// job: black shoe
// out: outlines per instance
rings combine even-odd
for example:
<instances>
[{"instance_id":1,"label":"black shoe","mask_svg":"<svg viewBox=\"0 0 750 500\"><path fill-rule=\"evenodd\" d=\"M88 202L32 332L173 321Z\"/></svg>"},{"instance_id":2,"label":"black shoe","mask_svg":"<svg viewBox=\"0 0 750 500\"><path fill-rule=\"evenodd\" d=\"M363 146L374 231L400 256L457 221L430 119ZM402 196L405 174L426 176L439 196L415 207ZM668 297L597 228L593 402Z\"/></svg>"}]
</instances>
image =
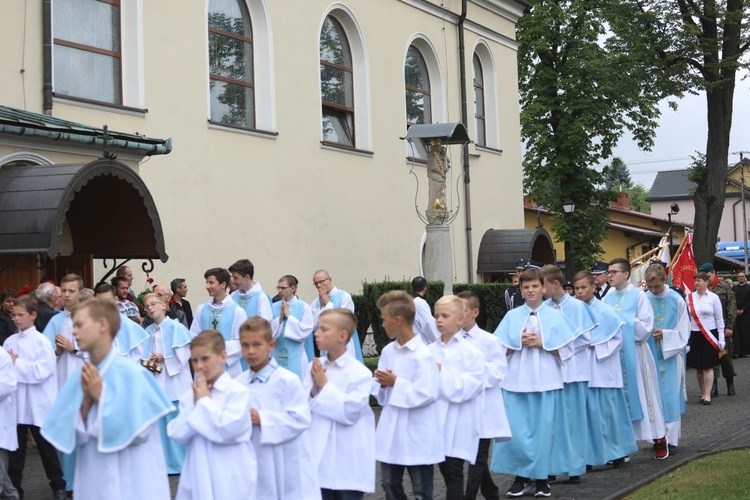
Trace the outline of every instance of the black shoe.
<instances>
[{"instance_id":1,"label":"black shoe","mask_svg":"<svg viewBox=\"0 0 750 500\"><path fill-rule=\"evenodd\" d=\"M59 490L54 490L53 493L53 500L66 500L67 497L65 489L61 489Z\"/></svg>"},{"instance_id":2,"label":"black shoe","mask_svg":"<svg viewBox=\"0 0 750 500\"><path fill-rule=\"evenodd\" d=\"M580 484L581 482L582 481L580 476L569 476L568 484Z\"/></svg>"},{"instance_id":3,"label":"black shoe","mask_svg":"<svg viewBox=\"0 0 750 500\"><path fill-rule=\"evenodd\" d=\"M591 465L586 465L586 470L587 472L591 472L593 470L593 466Z\"/></svg>"},{"instance_id":4,"label":"black shoe","mask_svg":"<svg viewBox=\"0 0 750 500\"><path fill-rule=\"evenodd\" d=\"M536 490L535 497L551 497L551 489L548 481L544 480L536 480Z\"/></svg>"},{"instance_id":5,"label":"black shoe","mask_svg":"<svg viewBox=\"0 0 750 500\"><path fill-rule=\"evenodd\" d=\"M727 394L728 396L732 396L736 395L735 388L732 380L727 379Z\"/></svg>"},{"instance_id":6,"label":"black shoe","mask_svg":"<svg viewBox=\"0 0 750 500\"><path fill-rule=\"evenodd\" d=\"M509 490L507 491L506 496L511 497L520 497L527 493L532 492L532 485L529 479L518 476L516 476L514 482Z\"/></svg>"},{"instance_id":7,"label":"black shoe","mask_svg":"<svg viewBox=\"0 0 750 500\"><path fill-rule=\"evenodd\" d=\"M612 461L612 465L615 469L623 467L625 462L625 457L621 457L623 458L619 458Z\"/></svg>"},{"instance_id":8,"label":"black shoe","mask_svg":"<svg viewBox=\"0 0 750 500\"><path fill-rule=\"evenodd\" d=\"M712 387L710 396L713 398L718 397L719 395L718 388L718 384L717 380L714 380Z\"/></svg>"}]
</instances>

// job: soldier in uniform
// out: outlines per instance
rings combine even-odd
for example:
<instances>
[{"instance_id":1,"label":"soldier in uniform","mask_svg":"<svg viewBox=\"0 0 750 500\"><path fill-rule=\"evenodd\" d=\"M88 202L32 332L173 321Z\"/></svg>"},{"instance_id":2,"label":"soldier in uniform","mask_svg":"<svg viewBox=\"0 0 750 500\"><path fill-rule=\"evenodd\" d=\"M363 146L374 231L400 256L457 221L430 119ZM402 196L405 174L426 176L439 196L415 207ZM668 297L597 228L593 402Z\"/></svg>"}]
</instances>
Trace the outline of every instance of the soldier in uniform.
<instances>
[{"instance_id":1,"label":"soldier in uniform","mask_svg":"<svg viewBox=\"0 0 750 500\"><path fill-rule=\"evenodd\" d=\"M726 354L720 358L720 363L714 369L714 382L711 393L712 398L719 396L718 385L720 370L726 380L727 386L727 394L731 396L735 395L735 390L733 379L736 374L733 364L733 327L735 323L736 315L737 311L735 294L730 286L722 279L718 278L714 266L710 263L705 263L699 268L699 272L706 272L708 277L709 289L719 297L722 306L723 316L725 324Z\"/></svg>"}]
</instances>

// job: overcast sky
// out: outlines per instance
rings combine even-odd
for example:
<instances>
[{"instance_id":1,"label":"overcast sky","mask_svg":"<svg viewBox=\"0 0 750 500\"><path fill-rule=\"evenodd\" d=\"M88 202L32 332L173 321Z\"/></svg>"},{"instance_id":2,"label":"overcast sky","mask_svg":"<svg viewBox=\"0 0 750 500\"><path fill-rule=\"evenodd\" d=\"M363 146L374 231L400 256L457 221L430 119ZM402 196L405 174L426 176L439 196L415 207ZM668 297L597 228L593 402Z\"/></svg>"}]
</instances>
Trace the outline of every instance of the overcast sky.
<instances>
[{"instance_id":1,"label":"overcast sky","mask_svg":"<svg viewBox=\"0 0 750 500\"><path fill-rule=\"evenodd\" d=\"M644 152L639 149L630 135L624 136L619 145L614 151L613 155L618 156L627 164L634 183L642 183L646 188L650 188L658 171L665 170L676 170L688 168L691 161L690 157L697 150L705 153L707 134L706 103L705 93L698 95L690 95L679 101L677 112L670 109L665 101L661 106L662 114L660 119L654 146L651 152ZM750 151L750 78L743 81L738 79L735 89L733 120L729 152ZM730 155L728 162L739 162L739 155Z\"/></svg>"}]
</instances>

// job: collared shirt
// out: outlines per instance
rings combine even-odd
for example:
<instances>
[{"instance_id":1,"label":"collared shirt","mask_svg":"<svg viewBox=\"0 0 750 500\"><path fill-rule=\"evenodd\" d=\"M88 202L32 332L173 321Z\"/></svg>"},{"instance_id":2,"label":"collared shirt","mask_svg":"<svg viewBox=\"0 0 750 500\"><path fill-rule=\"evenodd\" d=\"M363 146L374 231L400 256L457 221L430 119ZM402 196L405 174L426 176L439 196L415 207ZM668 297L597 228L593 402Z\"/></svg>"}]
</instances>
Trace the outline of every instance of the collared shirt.
<instances>
[{"instance_id":1,"label":"collared shirt","mask_svg":"<svg viewBox=\"0 0 750 500\"><path fill-rule=\"evenodd\" d=\"M278 363L274 358L270 358L270 360L260 371L256 372L252 370L252 368L249 369L250 383L266 383L275 370L278 368Z\"/></svg>"}]
</instances>

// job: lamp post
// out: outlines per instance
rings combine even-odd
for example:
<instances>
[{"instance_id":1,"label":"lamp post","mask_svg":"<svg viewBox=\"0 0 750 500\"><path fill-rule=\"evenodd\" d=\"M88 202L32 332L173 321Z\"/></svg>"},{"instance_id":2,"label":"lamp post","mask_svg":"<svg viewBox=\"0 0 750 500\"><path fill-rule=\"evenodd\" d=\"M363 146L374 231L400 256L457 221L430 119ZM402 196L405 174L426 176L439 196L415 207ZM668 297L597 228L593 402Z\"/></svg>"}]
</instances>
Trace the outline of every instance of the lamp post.
<instances>
[{"instance_id":1,"label":"lamp post","mask_svg":"<svg viewBox=\"0 0 750 500\"><path fill-rule=\"evenodd\" d=\"M673 234L672 215L678 214L680 209L678 203L672 203L670 207L670 212L668 213L669 227L669 245L670 258L671 258L673 247ZM669 263L666 264L669 265Z\"/></svg>"},{"instance_id":2,"label":"lamp post","mask_svg":"<svg viewBox=\"0 0 750 500\"><path fill-rule=\"evenodd\" d=\"M565 258L567 280L572 281L575 273L574 246L573 243L573 227L572 215L576 207L575 203L568 197L563 203L563 210L567 216L569 229L569 237L566 243Z\"/></svg>"}]
</instances>

